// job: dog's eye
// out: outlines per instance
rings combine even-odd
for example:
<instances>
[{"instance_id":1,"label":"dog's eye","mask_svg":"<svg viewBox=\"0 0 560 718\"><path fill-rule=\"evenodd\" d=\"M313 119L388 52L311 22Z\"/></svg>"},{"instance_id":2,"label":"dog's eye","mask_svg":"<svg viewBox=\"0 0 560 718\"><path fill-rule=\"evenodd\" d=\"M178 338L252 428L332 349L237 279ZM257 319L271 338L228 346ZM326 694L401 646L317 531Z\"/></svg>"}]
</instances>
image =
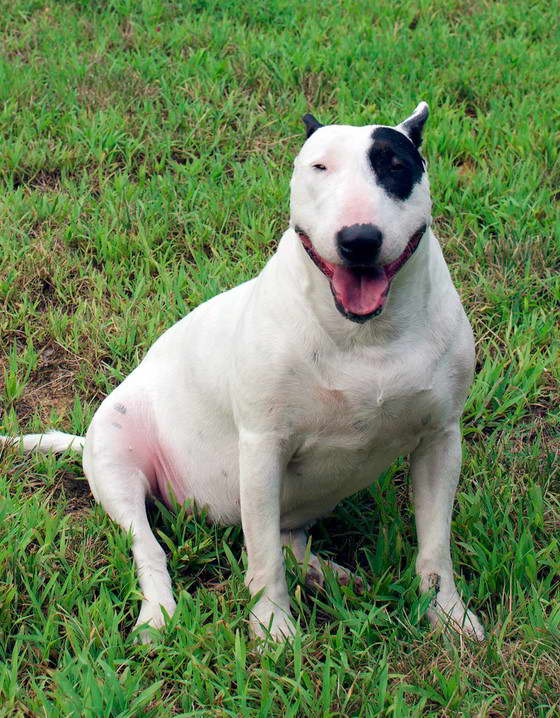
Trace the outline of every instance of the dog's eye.
<instances>
[{"instance_id":1,"label":"dog's eye","mask_svg":"<svg viewBox=\"0 0 560 718\"><path fill-rule=\"evenodd\" d=\"M405 169L405 164L399 160L395 158L394 157L391 161L390 168L391 171L399 172Z\"/></svg>"},{"instance_id":2,"label":"dog's eye","mask_svg":"<svg viewBox=\"0 0 560 718\"><path fill-rule=\"evenodd\" d=\"M328 168L324 165L320 163L315 163L314 165L313 163L313 168L318 170L321 171L326 171L327 169Z\"/></svg>"}]
</instances>

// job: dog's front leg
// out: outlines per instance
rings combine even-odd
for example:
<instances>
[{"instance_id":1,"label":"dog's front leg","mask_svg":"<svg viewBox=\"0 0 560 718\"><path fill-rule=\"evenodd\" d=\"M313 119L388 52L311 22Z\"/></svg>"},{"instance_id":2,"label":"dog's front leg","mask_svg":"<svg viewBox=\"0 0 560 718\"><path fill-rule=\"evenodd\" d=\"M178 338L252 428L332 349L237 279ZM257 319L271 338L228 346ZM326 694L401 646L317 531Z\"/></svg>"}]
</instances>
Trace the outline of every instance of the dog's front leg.
<instances>
[{"instance_id":1,"label":"dog's front leg","mask_svg":"<svg viewBox=\"0 0 560 718\"><path fill-rule=\"evenodd\" d=\"M466 609L455 587L450 552L450 528L453 503L461 467L461 444L460 431L458 423L423 440L411 457L411 466L419 550L416 565L416 570L421 579L420 590L424 592L435 590L434 600L428 611L428 617L432 625L443 624L480 641L484 638L483 628L474 614Z\"/></svg>"},{"instance_id":2,"label":"dog's front leg","mask_svg":"<svg viewBox=\"0 0 560 718\"><path fill-rule=\"evenodd\" d=\"M251 629L254 635L261 637L270 634L275 640L282 640L294 634L294 628L290 612L290 607L280 535L280 495L283 464L278 437L250 432L240 432L240 494L242 523L248 558L246 584L253 596L260 592L260 597L252 610Z\"/></svg>"}]
</instances>

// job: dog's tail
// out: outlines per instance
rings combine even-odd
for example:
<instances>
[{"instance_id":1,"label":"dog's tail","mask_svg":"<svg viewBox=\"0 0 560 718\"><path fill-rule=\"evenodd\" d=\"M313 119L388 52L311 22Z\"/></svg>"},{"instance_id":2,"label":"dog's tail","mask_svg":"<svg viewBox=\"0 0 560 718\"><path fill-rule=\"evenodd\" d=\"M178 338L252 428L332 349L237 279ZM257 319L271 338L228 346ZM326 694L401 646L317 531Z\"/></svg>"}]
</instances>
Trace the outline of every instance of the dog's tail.
<instances>
[{"instance_id":1,"label":"dog's tail","mask_svg":"<svg viewBox=\"0 0 560 718\"><path fill-rule=\"evenodd\" d=\"M85 443L85 437L65 433L56 431L51 431L43 434L30 434L12 437L4 436L0 436L0 446L5 445L23 448L25 452L39 451L45 453L51 452L60 453L69 450L82 454Z\"/></svg>"}]
</instances>

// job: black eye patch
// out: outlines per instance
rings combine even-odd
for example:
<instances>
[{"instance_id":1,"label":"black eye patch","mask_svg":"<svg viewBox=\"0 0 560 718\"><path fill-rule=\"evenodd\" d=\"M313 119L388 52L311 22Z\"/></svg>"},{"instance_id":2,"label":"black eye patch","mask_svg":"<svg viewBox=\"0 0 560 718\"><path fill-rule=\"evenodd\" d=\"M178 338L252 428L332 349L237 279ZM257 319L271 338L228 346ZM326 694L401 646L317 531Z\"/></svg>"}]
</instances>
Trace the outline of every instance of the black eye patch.
<instances>
[{"instance_id":1,"label":"black eye patch","mask_svg":"<svg viewBox=\"0 0 560 718\"><path fill-rule=\"evenodd\" d=\"M406 200L410 195L415 184L421 181L424 170L424 163L418 151L411 141L398 131L390 128L382 127L375 129L372 134L372 144L368 152L369 161L377 181L389 195L401 200Z\"/></svg>"}]
</instances>

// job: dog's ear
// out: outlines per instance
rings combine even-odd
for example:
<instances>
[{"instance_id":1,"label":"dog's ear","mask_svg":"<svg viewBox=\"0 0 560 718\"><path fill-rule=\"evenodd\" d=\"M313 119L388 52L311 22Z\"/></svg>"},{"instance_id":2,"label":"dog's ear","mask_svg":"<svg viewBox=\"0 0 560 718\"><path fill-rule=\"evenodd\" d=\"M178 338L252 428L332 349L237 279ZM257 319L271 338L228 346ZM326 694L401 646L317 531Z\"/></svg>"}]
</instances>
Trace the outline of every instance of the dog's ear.
<instances>
[{"instance_id":1,"label":"dog's ear","mask_svg":"<svg viewBox=\"0 0 560 718\"><path fill-rule=\"evenodd\" d=\"M423 129L426 121L429 115L429 109L427 103L422 100L417 106L412 115L398 125L398 129L402 130L410 139L417 148L421 147Z\"/></svg>"},{"instance_id":2,"label":"dog's ear","mask_svg":"<svg viewBox=\"0 0 560 718\"><path fill-rule=\"evenodd\" d=\"M309 114L305 114L302 118L302 120L306 128L306 138L309 138L315 131L323 126L313 115Z\"/></svg>"}]
</instances>

